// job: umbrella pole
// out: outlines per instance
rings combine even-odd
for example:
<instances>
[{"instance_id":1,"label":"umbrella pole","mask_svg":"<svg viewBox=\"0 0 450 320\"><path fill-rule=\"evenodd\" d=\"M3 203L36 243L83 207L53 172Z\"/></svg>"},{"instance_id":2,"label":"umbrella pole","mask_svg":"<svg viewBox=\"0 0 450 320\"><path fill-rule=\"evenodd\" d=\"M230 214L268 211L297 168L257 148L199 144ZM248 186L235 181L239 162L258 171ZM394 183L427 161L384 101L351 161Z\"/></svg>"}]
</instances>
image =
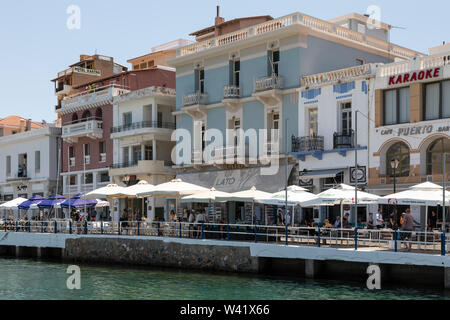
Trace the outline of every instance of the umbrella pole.
<instances>
[{"instance_id":1,"label":"umbrella pole","mask_svg":"<svg viewBox=\"0 0 450 320\"><path fill-rule=\"evenodd\" d=\"M252 214L251 212L252 216L252 227L254 224L254 205L255 203L253 199L252 208Z\"/></svg>"}]
</instances>

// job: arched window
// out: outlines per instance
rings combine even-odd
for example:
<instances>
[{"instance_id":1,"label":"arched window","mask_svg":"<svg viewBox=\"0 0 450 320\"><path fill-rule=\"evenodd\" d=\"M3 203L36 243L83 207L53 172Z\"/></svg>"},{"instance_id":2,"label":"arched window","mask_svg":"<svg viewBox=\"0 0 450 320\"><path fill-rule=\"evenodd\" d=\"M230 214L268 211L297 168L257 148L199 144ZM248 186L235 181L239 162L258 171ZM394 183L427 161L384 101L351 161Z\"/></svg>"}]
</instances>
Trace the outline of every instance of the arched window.
<instances>
[{"instance_id":1,"label":"arched window","mask_svg":"<svg viewBox=\"0 0 450 320\"><path fill-rule=\"evenodd\" d=\"M96 111L96 120L100 120L101 122L102 118L102 109L100 108L99 107Z\"/></svg>"},{"instance_id":2,"label":"arched window","mask_svg":"<svg viewBox=\"0 0 450 320\"><path fill-rule=\"evenodd\" d=\"M398 142L389 148L386 155L386 169L387 175L393 177L394 175L394 170L392 167L391 162L394 160L398 160L399 164L397 169L395 169L395 175L398 177L408 177L410 173L410 151L407 145L402 142Z\"/></svg>"},{"instance_id":3,"label":"arched window","mask_svg":"<svg viewBox=\"0 0 450 320\"><path fill-rule=\"evenodd\" d=\"M78 117L77 113L74 113L72 116L72 124L78 123Z\"/></svg>"},{"instance_id":4,"label":"arched window","mask_svg":"<svg viewBox=\"0 0 450 320\"><path fill-rule=\"evenodd\" d=\"M91 120L91 114L89 110L88 110L84 112L82 118L83 121L86 121Z\"/></svg>"},{"instance_id":5,"label":"arched window","mask_svg":"<svg viewBox=\"0 0 450 320\"><path fill-rule=\"evenodd\" d=\"M443 168L443 158L444 152L448 154L446 161L446 173L450 172L450 139L442 138L432 142L427 151L427 175L431 175L442 174Z\"/></svg>"}]
</instances>

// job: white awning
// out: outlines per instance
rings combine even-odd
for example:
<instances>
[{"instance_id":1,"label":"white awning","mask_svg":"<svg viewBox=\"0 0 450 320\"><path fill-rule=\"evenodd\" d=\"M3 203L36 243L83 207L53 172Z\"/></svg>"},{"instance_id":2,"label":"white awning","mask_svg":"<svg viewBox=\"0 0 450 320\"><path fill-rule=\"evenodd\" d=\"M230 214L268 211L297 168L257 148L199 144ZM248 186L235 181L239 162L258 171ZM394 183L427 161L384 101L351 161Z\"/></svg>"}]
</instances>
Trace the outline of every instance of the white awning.
<instances>
[{"instance_id":1,"label":"white awning","mask_svg":"<svg viewBox=\"0 0 450 320\"><path fill-rule=\"evenodd\" d=\"M322 170L318 171L309 171L302 175L301 173L300 178L302 179L317 179L330 178L334 178L339 174L343 172L343 170Z\"/></svg>"}]
</instances>

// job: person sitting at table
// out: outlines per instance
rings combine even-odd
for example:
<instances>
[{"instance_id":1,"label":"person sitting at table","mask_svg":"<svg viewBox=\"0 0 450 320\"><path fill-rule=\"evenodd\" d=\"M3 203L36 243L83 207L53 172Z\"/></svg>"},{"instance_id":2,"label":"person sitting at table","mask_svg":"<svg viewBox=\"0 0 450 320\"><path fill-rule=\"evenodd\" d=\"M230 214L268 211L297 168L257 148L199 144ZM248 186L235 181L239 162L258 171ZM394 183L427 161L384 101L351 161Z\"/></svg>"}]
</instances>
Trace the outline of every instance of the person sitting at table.
<instances>
[{"instance_id":1,"label":"person sitting at table","mask_svg":"<svg viewBox=\"0 0 450 320\"><path fill-rule=\"evenodd\" d=\"M328 219L325 219L324 222L323 228L326 229L332 229L334 226L330 223Z\"/></svg>"},{"instance_id":2,"label":"person sitting at table","mask_svg":"<svg viewBox=\"0 0 450 320\"><path fill-rule=\"evenodd\" d=\"M385 226L382 213L382 209L380 207L379 209L375 216L375 227L378 229L383 229Z\"/></svg>"},{"instance_id":3,"label":"person sitting at table","mask_svg":"<svg viewBox=\"0 0 450 320\"><path fill-rule=\"evenodd\" d=\"M375 229L375 224L374 220L373 213L371 213L370 212L369 217L367 224L367 229L371 230Z\"/></svg>"},{"instance_id":4,"label":"person sitting at table","mask_svg":"<svg viewBox=\"0 0 450 320\"><path fill-rule=\"evenodd\" d=\"M335 221L334 228L340 228L341 222L341 218L342 217L338 216Z\"/></svg>"},{"instance_id":5,"label":"person sitting at table","mask_svg":"<svg viewBox=\"0 0 450 320\"><path fill-rule=\"evenodd\" d=\"M432 229L437 229L437 215L435 211L433 210L428 220L428 231L432 232L434 230Z\"/></svg>"}]
</instances>

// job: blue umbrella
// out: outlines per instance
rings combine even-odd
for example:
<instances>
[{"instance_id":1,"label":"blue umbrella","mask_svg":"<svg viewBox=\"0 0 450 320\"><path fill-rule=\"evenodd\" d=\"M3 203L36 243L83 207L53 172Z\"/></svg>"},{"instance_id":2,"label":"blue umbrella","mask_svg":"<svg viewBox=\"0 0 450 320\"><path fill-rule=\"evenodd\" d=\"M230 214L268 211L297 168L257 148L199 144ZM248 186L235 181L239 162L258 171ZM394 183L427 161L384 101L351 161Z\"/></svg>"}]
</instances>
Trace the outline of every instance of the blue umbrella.
<instances>
[{"instance_id":1,"label":"blue umbrella","mask_svg":"<svg viewBox=\"0 0 450 320\"><path fill-rule=\"evenodd\" d=\"M85 207L90 208L94 207L97 205L98 201L94 199L84 200L80 198L85 194L78 194L72 198L64 201L65 202L60 203L61 208L71 208L80 209Z\"/></svg>"},{"instance_id":2,"label":"blue umbrella","mask_svg":"<svg viewBox=\"0 0 450 320\"><path fill-rule=\"evenodd\" d=\"M34 196L17 207L21 210L29 210L31 205L36 205L40 204L43 200L46 200L43 197L39 196Z\"/></svg>"},{"instance_id":3,"label":"blue umbrella","mask_svg":"<svg viewBox=\"0 0 450 320\"><path fill-rule=\"evenodd\" d=\"M67 199L60 195L56 195L51 197L41 202L37 205L39 208L40 209L51 209L55 207L55 205L59 204Z\"/></svg>"}]
</instances>

